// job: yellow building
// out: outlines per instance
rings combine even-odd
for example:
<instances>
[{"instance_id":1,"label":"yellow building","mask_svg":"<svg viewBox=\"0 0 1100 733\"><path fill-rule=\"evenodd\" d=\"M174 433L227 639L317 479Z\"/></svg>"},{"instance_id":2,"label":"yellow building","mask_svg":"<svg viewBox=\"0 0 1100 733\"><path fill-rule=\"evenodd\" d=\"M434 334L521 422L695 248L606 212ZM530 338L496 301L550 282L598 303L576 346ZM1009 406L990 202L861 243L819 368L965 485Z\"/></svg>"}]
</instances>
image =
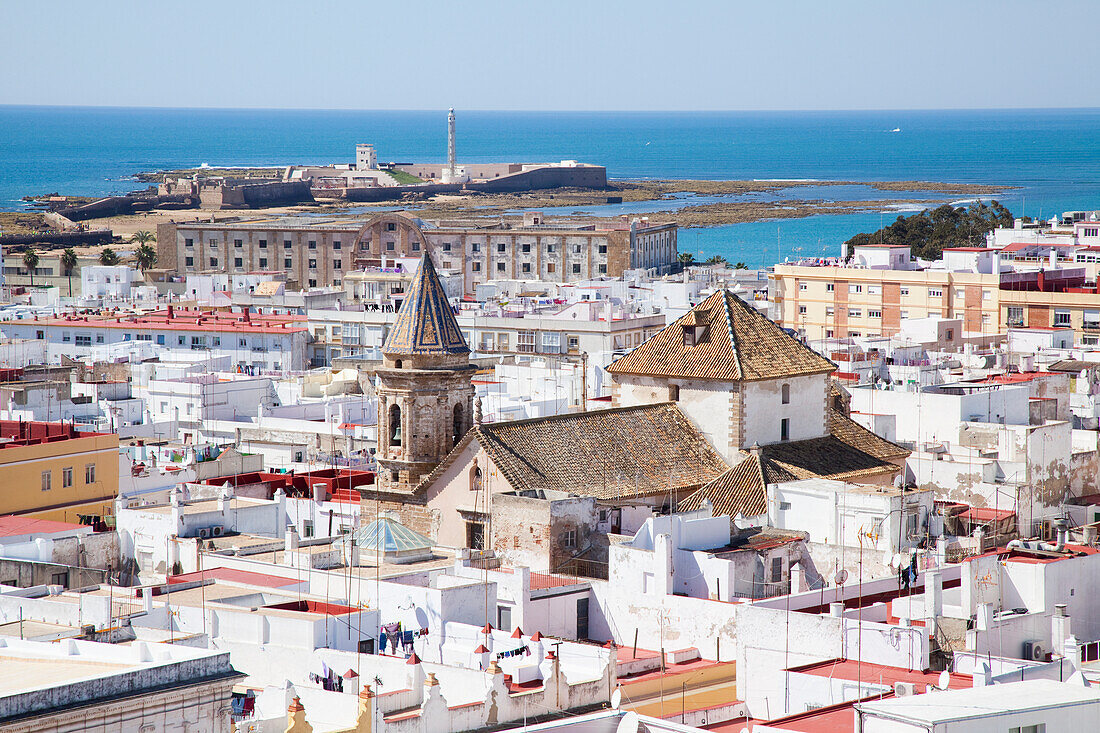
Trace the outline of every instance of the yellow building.
<instances>
[{"instance_id":1,"label":"yellow building","mask_svg":"<svg viewBox=\"0 0 1100 733\"><path fill-rule=\"evenodd\" d=\"M76 522L79 515L110 515L119 485L119 443L117 434L78 432L69 424L40 422L0 421L0 515L14 514L54 520Z\"/></svg>"},{"instance_id":2,"label":"yellow building","mask_svg":"<svg viewBox=\"0 0 1100 733\"><path fill-rule=\"evenodd\" d=\"M1001 317L1003 327L1052 328L1072 328L1075 332L1075 342L1084 345L1097 345L1100 341L1100 297L1095 288L1076 288L1059 291L1004 290L1000 293Z\"/></svg>"},{"instance_id":3,"label":"yellow building","mask_svg":"<svg viewBox=\"0 0 1100 733\"><path fill-rule=\"evenodd\" d=\"M904 319L934 317L962 319L965 333L995 334L1001 331L998 275L940 270L903 270L859 268L842 266L808 266L781 264L775 266L773 277L773 317L781 326L793 329L811 340L857 336L890 336L897 333Z\"/></svg>"}]
</instances>

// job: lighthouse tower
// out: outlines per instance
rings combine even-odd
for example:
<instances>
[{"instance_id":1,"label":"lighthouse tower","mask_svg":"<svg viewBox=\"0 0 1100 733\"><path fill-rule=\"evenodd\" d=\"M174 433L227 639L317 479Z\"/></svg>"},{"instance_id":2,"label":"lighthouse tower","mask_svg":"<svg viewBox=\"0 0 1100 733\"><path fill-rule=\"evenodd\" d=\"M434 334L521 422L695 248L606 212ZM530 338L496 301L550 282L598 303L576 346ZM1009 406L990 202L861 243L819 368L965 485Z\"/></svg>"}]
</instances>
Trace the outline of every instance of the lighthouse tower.
<instances>
[{"instance_id":1,"label":"lighthouse tower","mask_svg":"<svg viewBox=\"0 0 1100 733\"><path fill-rule=\"evenodd\" d=\"M454 109L450 108L448 116L448 161L441 174L441 181L444 183L461 183L469 180L465 174L465 170L456 165L456 138L455 115Z\"/></svg>"},{"instance_id":2,"label":"lighthouse tower","mask_svg":"<svg viewBox=\"0 0 1100 733\"><path fill-rule=\"evenodd\" d=\"M455 116L454 108L450 108L448 116L448 167L453 179L456 173L456 139Z\"/></svg>"}]
</instances>

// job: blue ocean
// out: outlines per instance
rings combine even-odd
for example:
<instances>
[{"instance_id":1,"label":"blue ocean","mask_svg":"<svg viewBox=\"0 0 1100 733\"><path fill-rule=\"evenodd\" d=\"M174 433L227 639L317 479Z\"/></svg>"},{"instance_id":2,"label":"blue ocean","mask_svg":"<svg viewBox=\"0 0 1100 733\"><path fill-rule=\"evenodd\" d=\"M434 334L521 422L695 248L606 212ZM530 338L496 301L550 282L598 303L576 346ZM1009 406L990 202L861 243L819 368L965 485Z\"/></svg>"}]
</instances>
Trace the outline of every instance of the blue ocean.
<instances>
[{"instance_id":1,"label":"blue ocean","mask_svg":"<svg viewBox=\"0 0 1100 733\"><path fill-rule=\"evenodd\" d=\"M1100 109L964 111L629 113L458 111L458 157L460 162L575 160L606 165L612 178L811 179L826 181L926 180L1016 186L998 198L1016 214L1049 217L1064 210L1100 208ZM374 143L381 161L412 162L443 161L446 153L446 111L323 111L81 108L0 106L0 209L19 209L22 195L53 192L92 195L126 192L140 186L128 178L137 171L184 167L349 162L356 142ZM790 257L835 254L848 236L892 222L897 211L806 218L681 231L680 249L704 256L718 254L756 266ZM856 187L793 188L778 197L844 200L911 196ZM618 212L611 206L599 208L602 215ZM654 212L673 204L659 203Z\"/></svg>"}]
</instances>

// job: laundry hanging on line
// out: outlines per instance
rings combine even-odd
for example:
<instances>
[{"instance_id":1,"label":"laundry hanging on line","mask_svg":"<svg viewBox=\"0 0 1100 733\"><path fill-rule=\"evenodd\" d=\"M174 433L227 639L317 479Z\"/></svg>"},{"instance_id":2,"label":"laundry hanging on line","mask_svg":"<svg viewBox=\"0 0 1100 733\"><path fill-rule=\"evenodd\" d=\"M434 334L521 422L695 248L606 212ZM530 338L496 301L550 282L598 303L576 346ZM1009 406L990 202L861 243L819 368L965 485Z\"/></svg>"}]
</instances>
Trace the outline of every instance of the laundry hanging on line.
<instances>
[{"instance_id":1,"label":"laundry hanging on line","mask_svg":"<svg viewBox=\"0 0 1100 733\"><path fill-rule=\"evenodd\" d=\"M529 646L525 645L516 649L502 652L497 655L498 659L515 657L521 655L530 655Z\"/></svg>"}]
</instances>

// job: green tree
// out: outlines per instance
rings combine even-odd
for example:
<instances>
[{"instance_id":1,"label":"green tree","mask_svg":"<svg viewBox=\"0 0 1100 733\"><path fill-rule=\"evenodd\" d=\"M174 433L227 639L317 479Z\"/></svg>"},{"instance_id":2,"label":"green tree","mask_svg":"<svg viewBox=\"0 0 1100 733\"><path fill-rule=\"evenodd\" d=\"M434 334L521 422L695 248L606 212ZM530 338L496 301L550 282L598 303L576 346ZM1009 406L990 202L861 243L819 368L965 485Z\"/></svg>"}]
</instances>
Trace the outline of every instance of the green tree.
<instances>
[{"instance_id":1,"label":"green tree","mask_svg":"<svg viewBox=\"0 0 1100 733\"><path fill-rule=\"evenodd\" d=\"M135 253L135 258L138 268L143 272L155 265L157 261L157 250L147 243L143 243L137 249Z\"/></svg>"},{"instance_id":2,"label":"green tree","mask_svg":"<svg viewBox=\"0 0 1100 733\"><path fill-rule=\"evenodd\" d=\"M997 201L992 201L988 204L979 201L967 207L955 207L946 204L908 216L898 216L893 223L874 232L858 234L847 241L849 255L855 246L870 244L892 244L909 246L912 256L932 260L939 259L944 248L959 246L982 246L987 233L998 227L1012 227L1014 219L1010 211Z\"/></svg>"},{"instance_id":3,"label":"green tree","mask_svg":"<svg viewBox=\"0 0 1100 733\"><path fill-rule=\"evenodd\" d=\"M131 237L131 242L143 245L156 240L155 234L145 230L141 230L134 233Z\"/></svg>"},{"instance_id":4,"label":"green tree","mask_svg":"<svg viewBox=\"0 0 1100 733\"><path fill-rule=\"evenodd\" d=\"M102 249L99 255L99 261L102 266L114 266L119 264L120 258L110 247Z\"/></svg>"},{"instance_id":5,"label":"green tree","mask_svg":"<svg viewBox=\"0 0 1100 733\"><path fill-rule=\"evenodd\" d=\"M34 285L33 280L35 271L37 268L40 260L39 256L35 250L29 248L23 253L22 262L30 277L30 284L32 288Z\"/></svg>"},{"instance_id":6,"label":"green tree","mask_svg":"<svg viewBox=\"0 0 1100 733\"><path fill-rule=\"evenodd\" d=\"M72 278L73 272L78 263L78 256L72 248L66 248L60 256L60 264L68 280L68 292L70 299L72 296Z\"/></svg>"},{"instance_id":7,"label":"green tree","mask_svg":"<svg viewBox=\"0 0 1100 733\"><path fill-rule=\"evenodd\" d=\"M678 256L678 262L685 267L694 264L695 262L694 256L688 252L681 252Z\"/></svg>"},{"instance_id":8,"label":"green tree","mask_svg":"<svg viewBox=\"0 0 1100 733\"><path fill-rule=\"evenodd\" d=\"M710 265L720 265L724 266L728 265L728 261L724 257L720 255L715 255L708 258L705 262L705 264Z\"/></svg>"},{"instance_id":9,"label":"green tree","mask_svg":"<svg viewBox=\"0 0 1100 733\"><path fill-rule=\"evenodd\" d=\"M747 264L742 261L738 261L734 266L734 269L737 270L749 269Z\"/></svg>"}]
</instances>

